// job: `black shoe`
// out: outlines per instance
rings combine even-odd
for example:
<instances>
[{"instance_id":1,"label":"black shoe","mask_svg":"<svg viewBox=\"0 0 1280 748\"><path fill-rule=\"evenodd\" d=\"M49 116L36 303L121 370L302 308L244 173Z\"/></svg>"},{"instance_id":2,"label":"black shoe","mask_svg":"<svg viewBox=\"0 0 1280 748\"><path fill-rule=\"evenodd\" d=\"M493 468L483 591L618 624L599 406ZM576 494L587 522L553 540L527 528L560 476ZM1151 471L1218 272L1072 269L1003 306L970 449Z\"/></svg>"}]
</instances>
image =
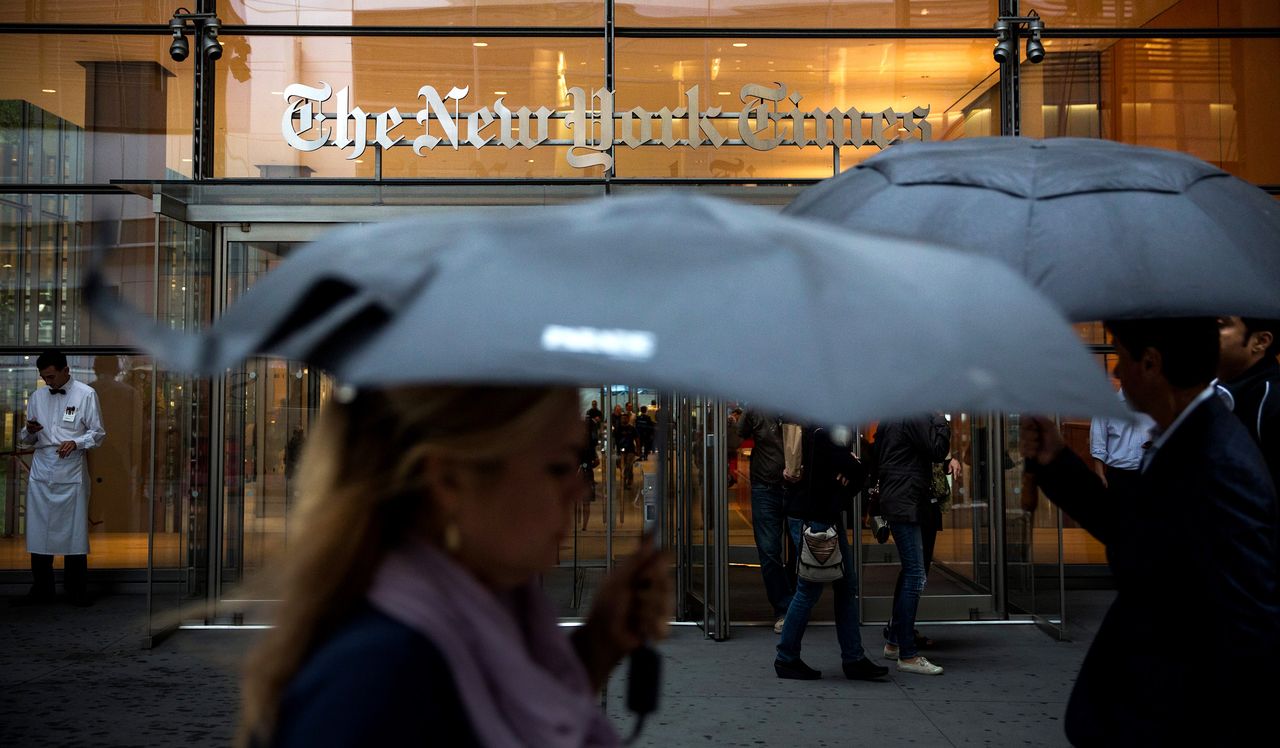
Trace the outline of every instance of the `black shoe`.
<instances>
[{"instance_id":1,"label":"black shoe","mask_svg":"<svg viewBox=\"0 0 1280 748\"><path fill-rule=\"evenodd\" d=\"M856 662L846 662L842 664L843 671L847 678L857 680L875 680L888 675L889 669L876 664L865 656Z\"/></svg>"},{"instance_id":2,"label":"black shoe","mask_svg":"<svg viewBox=\"0 0 1280 748\"><path fill-rule=\"evenodd\" d=\"M792 662L787 662L780 660L775 660L774 666L777 677L785 679L810 680L821 679L821 672L808 666L800 660Z\"/></svg>"}]
</instances>

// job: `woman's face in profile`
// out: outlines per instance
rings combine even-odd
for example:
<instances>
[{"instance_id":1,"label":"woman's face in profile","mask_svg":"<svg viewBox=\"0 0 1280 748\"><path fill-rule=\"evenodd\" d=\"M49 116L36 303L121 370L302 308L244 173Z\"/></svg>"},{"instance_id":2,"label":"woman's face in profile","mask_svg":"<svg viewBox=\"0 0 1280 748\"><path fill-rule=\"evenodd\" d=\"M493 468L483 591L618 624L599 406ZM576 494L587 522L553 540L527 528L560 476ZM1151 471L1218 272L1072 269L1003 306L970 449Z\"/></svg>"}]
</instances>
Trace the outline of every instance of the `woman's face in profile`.
<instances>
[{"instance_id":1,"label":"woman's face in profile","mask_svg":"<svg viewBox=\"0 0 1280 748\"><path fill-rule=\"evenodd\" d=\"M557 563L559 545L570 530L575 504L585 497L586 484L579 470L580 455L584 442L580 417L575 406L568 405L560 415L544 420L528 446L508 458L497 474L474 484L473 495L461 497L458 520L462 543L458 553L459 559L487 583L502 587L516 586Z\"/></svg>"}]
</instances>

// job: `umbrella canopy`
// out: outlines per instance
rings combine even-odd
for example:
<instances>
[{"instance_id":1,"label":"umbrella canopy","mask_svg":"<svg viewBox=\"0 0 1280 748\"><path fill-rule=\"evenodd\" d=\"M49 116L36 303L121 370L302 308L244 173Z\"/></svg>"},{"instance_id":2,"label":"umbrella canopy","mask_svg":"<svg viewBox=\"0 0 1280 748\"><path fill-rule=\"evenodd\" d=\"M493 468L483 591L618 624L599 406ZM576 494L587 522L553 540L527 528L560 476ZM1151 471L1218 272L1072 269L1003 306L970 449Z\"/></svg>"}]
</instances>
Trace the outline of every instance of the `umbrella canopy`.
<instances>
[{"instance_id":1,"label":"umbrella canopy","mask_svg":"<svg viewBox=\"0 0 1280 748\"><path fill-rule=\"evenodd\" d=\"M807 420L845 423L945 409L1060 412L1079 415L1124 413L1099 367L1051 304L998 262L900 240L886 253L884 239L814 226L762 209L709 198L664 194L470 216L427 217L340 229L295 253L245 293L207 333L193 338L139 323L95 283L92 295L98 308L140 337L139 343L176 368L212 375L254 353L270 353L327 367L345 383L378 386L431 382L550 383L590 384L624 382L738 399Z\"/></svg>"},{"instance_id":2,"label":"umbrella canopy","mask_svg":"<svg viewBox=\"0 0 1280 748\"><path fill-rule=\"evenodd\" d=\"M824 220L848 228L935 242L1002 260L1047 295L1073 320L1232 314L1280 318L1280 203L1261 190L1187 154L1099 140L1063 138L1043 140L997 137L895 146L850 170L805 190L785 211L791 215Z\"/></svg>"}]
</instances>

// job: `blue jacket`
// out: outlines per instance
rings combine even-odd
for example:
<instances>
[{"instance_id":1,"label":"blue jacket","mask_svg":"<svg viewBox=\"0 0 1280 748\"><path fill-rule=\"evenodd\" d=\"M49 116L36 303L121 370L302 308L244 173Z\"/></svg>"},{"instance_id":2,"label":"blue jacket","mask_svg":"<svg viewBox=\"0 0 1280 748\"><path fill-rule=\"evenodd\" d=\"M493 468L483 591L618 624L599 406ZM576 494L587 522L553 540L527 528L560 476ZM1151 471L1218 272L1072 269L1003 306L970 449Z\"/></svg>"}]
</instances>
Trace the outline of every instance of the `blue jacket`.
<instances>
[{"instance_id":1,"label":"blue jacket","mask_svg":"<svg viewBox=\"0 0 1280 748\"><path fill-rule=\"evenodd\" d=\"M420 633L378 611L366 607L312 653L284 691L272 745L284 748L312 748L334 746L478 746L478 740L458 697L452 673L437 647Z\"/></svg>"},{"instance_id":2,"label":"blue jacket","mask_svg":"<svg viewBox=\"0 0 1280 748\"><path fill-rule=\"evenodd\" d=\"M1173 745L1194 743L1247 745L1236 740L1270 728L1280 648L1280 524L1276 497L1262 456L1244 428L1217 397L1202 401L1167 439L1140 477L1138 490L1125 501L1117 501L1077 456L1068 449L1047 466L1028 463L1046 494L1106 546L1108 562L1117 584L1117 595L1089 650L1069 702L1065 724L1068 738L1075 744Z\"/></svg>"}]
</instances>

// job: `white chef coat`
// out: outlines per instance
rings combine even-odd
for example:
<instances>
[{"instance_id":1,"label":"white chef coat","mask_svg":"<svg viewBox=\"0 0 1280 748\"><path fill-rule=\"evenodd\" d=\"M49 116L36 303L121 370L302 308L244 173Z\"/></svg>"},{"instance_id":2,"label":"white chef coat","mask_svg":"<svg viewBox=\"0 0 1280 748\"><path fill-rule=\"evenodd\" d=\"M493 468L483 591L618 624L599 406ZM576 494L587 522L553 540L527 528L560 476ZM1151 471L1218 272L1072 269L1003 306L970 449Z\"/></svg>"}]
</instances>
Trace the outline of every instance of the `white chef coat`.
<instances>
[{"instance_id":1,"label":"white chef coat","mask_svg":"<svg viewBox=\"0 0 1280 748\"><path fill-rule=\"evenodd\" d=\"M42 387L33 392L28 399L26 419L38 421L43 428L34 434L28 433L24 424L17 438L21 444L34 447L26 507L26 536L28 552L55 555L88 553L88 505L89 489L85 455L87 450L99 446L105 438L96 390L71 378L64 386L65 394L51 394L48 387ZM58 445L67 440L75 441L77 449L64 458L57 456Z\"/></svg>"}]
</instances>

